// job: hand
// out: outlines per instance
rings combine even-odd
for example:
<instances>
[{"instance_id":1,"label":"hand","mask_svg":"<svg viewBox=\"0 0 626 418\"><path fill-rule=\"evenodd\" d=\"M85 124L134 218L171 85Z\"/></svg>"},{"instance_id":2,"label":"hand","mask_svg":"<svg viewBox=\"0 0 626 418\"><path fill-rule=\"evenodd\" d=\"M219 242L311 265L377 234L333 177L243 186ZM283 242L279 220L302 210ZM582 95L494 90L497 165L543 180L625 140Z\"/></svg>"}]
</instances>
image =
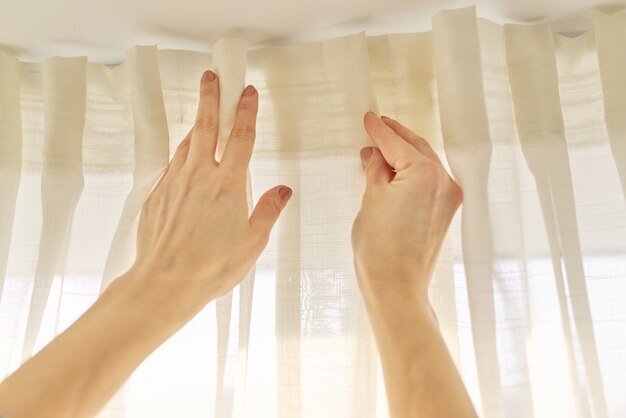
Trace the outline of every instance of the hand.
<instances>
[{"instance_id":1,"label":"hand","mask_svg":"<svg viewBox=\"0 0 626 418\"><path fill-rule=\"evenodd\" d=\"M284 186L275 187L264 194L249 217L246 190L247 170L254 142L258 95L254 87L248 85L239 101L235 123L221 163L215 161L219 114L219 86L215 73L205 72L201 81L199 107L194 127L180 145L157 185L144 204L139 224L136 261L129 271L110 285L91 308L72 325L0 385L0 406L7 414L17 417L78 418L94 416L142 361L212 299L227 292L243 278L265 246L272 227L289 198L292 190Z\"/></svg>"},{"instance_id":2,"label":"hand","mask_svg":"<svg viewBox=\"0 0 626 418\"><path fill-rule=\"evenodd\" d=\"M378 348L384 374L390 415L394 418L417 417L476 417L472 404L447 349L428 299L428 286L443 239L454 214L462 201L462 191L445 170L435 153L427 142L396 121L369 113L365 117L365 127L379 148L367 147L360 151L366 174L366 186L361 209L353 225L352 240L356 273Z\"/></svg>"},{"instance_id":3,"label":"hand","mask_svg":"<svg viewBox=\"0 0 626 418\"><path fill-rule=\"evenodd\" d=\"M361 156L366 174L366 186L361 209L353 225L352 240L356 269L360 287L366 302L389 296L403 295L424 300L427 296L427 288L443 239L454 214L462 202L462 192L459 186L447 173L436 154L427 142L396 121L388 118L379 118L370 112L365 115L365 128L379 147L368 147L361 150Z\"/></svg>"},{"instance_id":4,"label":"hand","mask_svg":"<svg viewBox=\"0 0 626 418\"><path fill-rule=\"evenodd\" d=\"M217 162L215 157L218 134L219 108L219 83L215 74L208 70L203 76L200 85L200 99L196 118L193 128L179 146L160 180L144 204L138 228L137 258L132 270L140 270L150 281L150 288L160 289L169 295L178 295L176 303L183 301L192 303L197 308L226 293L242 280L266 245L271 229L291 195L291 189L285 186L274 187L265 193L249 216L246 187L247 171L253 148L259 95L253 86L248 86L244 91L238 105L235 123L221 161Z\"/></svg>"}]
</instances>

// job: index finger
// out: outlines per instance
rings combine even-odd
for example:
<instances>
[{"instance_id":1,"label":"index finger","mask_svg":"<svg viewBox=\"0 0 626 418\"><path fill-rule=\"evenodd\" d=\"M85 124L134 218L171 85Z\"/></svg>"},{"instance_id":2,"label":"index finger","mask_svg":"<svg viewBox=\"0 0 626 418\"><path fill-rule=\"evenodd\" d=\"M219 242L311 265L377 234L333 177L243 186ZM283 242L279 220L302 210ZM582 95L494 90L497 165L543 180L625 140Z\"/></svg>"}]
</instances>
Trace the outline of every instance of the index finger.
<instances>
[{"instance_id":1,"label":"index finger","mask_svg":"<svg viewBox=\"0 0 626 418\"><path fill-rule=\"evenodd\" d=\"M429 143L423 138L412 131L399 122L382 115L381 120L395 132L406 141L413 146L424 155L436 162L440 163L440 159Z\"/></svg>"},{"instance_id":2,"label":"index finger","mask_svg":"<svg viewBox=\"0 0 626 418\"><path fill-rule=\"evenodd\" d=\"M251 157L255 140L256 132L256 121L258 109L258 92L253 86L249 85L244 90L237 107L235 121L221 161L222 165L233 171L238 171L246 174Z\"/></svg>"},{"instance_id":3,"label":"index finger","mask_svg":"<svg viewBox=\"0 0 626 418\"><path fill-rule=\"evenodd\" d=\"M424 156L389 127L377 116L371 112L365 113L364 121L365 127L371 138L375 141L382 153L387 163L397 171L405 169L413 163L416 159L425 158Z\"/></svg>"},{"instance_id":4,"label":"index finger","mask_svg":"<svg viewBox=\"0 0 626 418\"><path fill-rule=\"evenodd\" d=\"M212 71L205 71L202 77L200 85L200 95L197 113L193 129L189 153L189 159L192 161L208 161L216 163L215 156L219 124L219 82L216 74Z\"/></svg>"}]
</instances>

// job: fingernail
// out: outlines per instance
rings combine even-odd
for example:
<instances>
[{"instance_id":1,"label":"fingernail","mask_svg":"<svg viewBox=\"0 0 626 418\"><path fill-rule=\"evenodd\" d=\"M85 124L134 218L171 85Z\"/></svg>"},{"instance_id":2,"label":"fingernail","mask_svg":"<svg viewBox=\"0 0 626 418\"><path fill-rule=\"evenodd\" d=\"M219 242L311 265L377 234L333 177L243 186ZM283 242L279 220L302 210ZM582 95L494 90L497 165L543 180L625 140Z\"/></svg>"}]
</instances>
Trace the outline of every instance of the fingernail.
<instances>
[{"instance_id":1,"label":"fingernail","mask_svg":"<svg viewBox=\"0 0 626 418\"><path fill-rule=\"evenodd\" d=\"M209 70L208 70L204 72L202 78L202 82L209 82L215 80L217 76L216 75L213 71Z\"/></svg>"},{"instance_id":2,"label":"fingernail","mask_svg":"<svg viewBox=\"0 0 626 418\"><path fill-rule=\"evenodd\" d=\"M288 187L284 186L279 189L279 194L281 198L285 201L289 199L291 197L292 193L292 189L291 189Z\"/></svg>"},{"instance_id":3,"label":"fingernail","mask_svg":"<svg viewBox=\"0 0 626 418\"><path fill-rule=\"evenodd\" d=\"M365 147L367 148L363 148L360 152L361 159L363 164L364 164L368 161L371 156L373 152L373 149L370 147Z\"/></svg>"},{"instance_id":4,"label":"fingernail","mask_svg":"<svg viewBox=\"0 0 626 418\"><path fill-rule=\"evenodd\" d=\"M254 86L250 85L248 85L244 90L242 94L242 96L251 96L255 94L256 90Z\"/></svg>"},{"instance_id":5,"label":"fingernail","mask_svg":"<svg viewBox=\"0 0 626 418\"><path fill-rule=\"evenodd\" d=\"M392 120L391 118L387 117L388 116L381 115L381 119L386 120Z\"/></svg>"}]
</instances>

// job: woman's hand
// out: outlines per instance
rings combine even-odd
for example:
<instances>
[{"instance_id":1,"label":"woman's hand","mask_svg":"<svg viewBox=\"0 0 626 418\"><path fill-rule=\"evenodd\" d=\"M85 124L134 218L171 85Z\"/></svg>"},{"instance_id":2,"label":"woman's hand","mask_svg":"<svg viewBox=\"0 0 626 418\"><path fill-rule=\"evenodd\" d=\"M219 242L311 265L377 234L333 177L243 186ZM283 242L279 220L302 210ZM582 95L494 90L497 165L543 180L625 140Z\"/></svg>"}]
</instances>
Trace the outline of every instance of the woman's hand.
<instances>
[{"instance_id":1,"label":"woman's hand","mask_svg":"<svg viewBox=\"0 0 626 418\"><path fill-rule=\"evenodd\" d=\"M271 229L290 196L291 190L284 186L276 187L263 194L249 218L246 191L247 170L254 142L258 95L251 85L245 89L238 106L235 124L221 162L215 160L219 114L219 88L215 73L205 72L201 81L199 107L194 127L181 144L163 175L144 205L139 224L137 259L131 269L107 288L92 307L72 325L0 385L0 408L11 417L81 418L94 416L142 361L212 299L227 292L243 278L265 246Z\"/></svg>"},{"instance_id":2,"label":"woman's hand","mask_svg":"<svg viewBox=\"0 0 626 418\"><path fill-rule=\"evenodd\" d=\"M449 176L434 151L427 142L396 121L388 118L380 118L370 112L365 115L365 128L379 147L368 147L361 150L361 156L366 174L366 186L361 209L353 225L352 238L356 269L360 287L366 302L390 296L404 295L425 300L430 279L443 239L454 214L462 201L462 191L455 181Z\"/></svg>"},{"instance_id":3,"label":"woman's hand","mask_svg":"<svg viewBox=\"0 0 626 418\"><path fill-rule=\"evenodd\" d=\"M369 113L365 117L365 128L380 148L363 148L361 154L366 173L366 188L361 209L354 223L352 238L356 272L379 351L384 375L391 418L465 418L477 416L439 330L435 316L428 301L428 286L443 239L454 214L462 202L462 192L459 186L452 180L427 142L396 121Z\"/></svg>"},{"instance_id":4,"label":"woman's hand","mask_svg":"<svg viewBox=\"0 0 626 418\"><path fill-rule=\"evenodd\" d=\"M272 227L291 196L291 189L285 186L274 187L265 193L249 216L246 187L247 171L253 148L259 95L252 85L245 89L238 105L235 123L221 161L215 159L218 134L219 108L219 83L215 74L207 70L201 79L200 98L197 115L193 128L179 146L172 160L144 205L139 224L136 262L131 270L140 270L148 278L150 287L163 290L169 295L178 295L174 302L188 301L203 306L210 300L226 293L241 281L265 247Z\"/></svg>"}]
</instances>

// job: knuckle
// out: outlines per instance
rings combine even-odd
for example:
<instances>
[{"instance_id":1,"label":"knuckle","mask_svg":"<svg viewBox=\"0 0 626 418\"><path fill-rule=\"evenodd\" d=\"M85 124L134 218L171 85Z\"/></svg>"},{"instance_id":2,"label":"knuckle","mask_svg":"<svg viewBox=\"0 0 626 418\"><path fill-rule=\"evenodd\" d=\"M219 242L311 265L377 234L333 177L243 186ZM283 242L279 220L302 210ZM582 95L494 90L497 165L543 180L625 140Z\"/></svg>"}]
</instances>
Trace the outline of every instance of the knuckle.
<instances>
[{"instance_id":1,"label":"knuckle","mask_svg":"<svg viewBox=\"0 0 626 418\"><path fill-rule=\"evenodd\" d=\"M255 130L253 125L246 123L236 125L233 129L231 133L231 138L236 140L243 139L252 139L255 134Z\"/></svg>"},{"instance_id":2,"label":"knuckle","mask_svg":"<svg viewBox=\"0 0 626 418\"><path fill-rule=\"evenodd\" d=\"M444 169L437 163L429 159L421 158L413 160L415 170L412 176L416 183L416 192L425 194L434 199L440 198L446 187L445 183L443 181L447 176Z\"/></svg>"},{"instance_id":3,"label":"knuckle","mask_svg":"<svg viewBox=\"0 0 626 418\"><path fill-rule=\"evenodd\" d=\"M373 164L381 164L385 162L385 160L382 153L380 149L376 147L374 147L372 151L372 153L368 161L368 163Z\"/></svg>"},{"instance_id":4,"label":"knuckle","mask_svg":"<svg viewBox=\"0 0 626 418\"><path fill-rule=\"evenodd\" d=\"M178 186L181 190L188 189L190 185L200 177L199 172L199 166L196 164L190 164L184 166L181 170L177 176L177 180Z\"/></svg>"},{"instance_id":5,"label":"knuckle","mask_svg":"<svg viewBox=\"0 0 626 418\"><path fill-rule=\"evenodd\" d=\"M420 152L429 157L431 156L432 149L430 145L427 141L422 138L417 137L415 140L411 141L414 147L415 148Z\"/></svg>"},{"instance_id":6,"label":"knuckle","mask_svg":"<svg viewBox=\"0 0 626 418\"><path fill-rule=\"evenodd\" d=\"M416 134L412 134L414 135L411 137L415 143L419 144L425 147L431 148L431 146L429 142L423 137L420 136Z\"/></svg>"},{"instance_id":7,"label":"knuckle","mask_svg":"<svg viewBox=\"0 0 626 418\"><path fill-rule=\"evenodd\" d=\"M200 89L200 96L201 98L205 98L213 95L216 91L214 84L215 83L202 83Z\"/></svg>"},{"instance_id":8,"label":"knuckle","mask_svg":"<svg viewBox=\"0 0 626 418\"><path fill-rule=\"evenodd\" d=\"M224 191L231 191L238 190L240 186L241 180L237 173L231 170L220 170L216 179L217 183L220 184Z\"/></svg>"},{"instance_id":9,"label":"knuckle","mask_svg":"<svg viewBox=\"0 0 626 418\"><path fill-rule=\"evenodd\" d=\"M416 161L419 165L420 176L426 177L432 180L438 179L444 171L442 166L436 162L426 158L415 158L414 161Z\"/></svg>"},{"instance_id":10,"label":"knuckle","mask_svg":"<svg viewBox=\"0 0 626 418\"><path fill-rule=\"evenodd\" d=\"M407 154L403 155L397 159L396 167L394 168L401 170L408 168L413 166L420 165L420 159L419 159L417 154L413 153L409 153L411 154ZM427 167L426 170L428 169Z\"/></svg>"},{"instance_id":11,"label":"knuckle","mask_svg":"<svg viewBox=\"0 0 626 418\"><path fill-rule=\"evenodd\" d=\"M152 204L152 194L147 197L142 206L142 211L146 214L150 211Z\"/></svg>"},{"instance_id":12,"label":"knuckle","mask_svg":"<svg viewBox=\"0 0 626 418\"><path fill-rule=\"evenodd\" d=\"M256 108L256 100L248 100L244 99L240 101L238 105L239 110L243 110L246 111L251 110L255 110Z\"/></svg>"},{"instance_id":13,"label":"knuckle","mask_svg":"<svg viewBox=\"0 0 626 418\"><path fill-rule=\"evenodd\" d=\"M463 201L464 194L462 189L457 182L450 178L449 179L447 190L447 195L450 201L458 207Z\"/></svg>"},{"instance_id":14,"label":"knuckle","mask_svg":"<svg viewBox=\"0 0 626 418\"><path fill-rule=\"evenodd\" d=\"M276 213L280 213L282 208L282 203L277 199L271 199L268 201L268 205L272 211L272 212Z\"/></svg>"},{"instance_id":15,"label":"knuckle","mask_svg":"<svg viewBox=\"0 0 626 418\"><path fill-rule=\"evenodd\" d=\"M393 131L389 132L389 131L383 128L380 128L378 135L379 140L384 141L382 142L392 143L398 140L397 136Z\"/></svg>"},{"instance_id":16,"label":"knuckle","mask_svg":"<svg viewBox=\"0 0 626 418\"><path fill-rule=\"evenodd\" d=\"M199 130L203 131L212 130L216 130L218 125L218 121L216 117L208 115L200 116L196 119L194 126Z\"/></svg>"},{"instance_id":17,"label":"knuckle","mask_svg":"<svg viewBox=\"0 0 626 418\"><path fill-rule=\"evenodd\" d=\"M190 137L186 137L184 140L179 143L177 147L177 151L182 151L189 147L191 142L191 138Z\"/></svg>"}]
</instances>

